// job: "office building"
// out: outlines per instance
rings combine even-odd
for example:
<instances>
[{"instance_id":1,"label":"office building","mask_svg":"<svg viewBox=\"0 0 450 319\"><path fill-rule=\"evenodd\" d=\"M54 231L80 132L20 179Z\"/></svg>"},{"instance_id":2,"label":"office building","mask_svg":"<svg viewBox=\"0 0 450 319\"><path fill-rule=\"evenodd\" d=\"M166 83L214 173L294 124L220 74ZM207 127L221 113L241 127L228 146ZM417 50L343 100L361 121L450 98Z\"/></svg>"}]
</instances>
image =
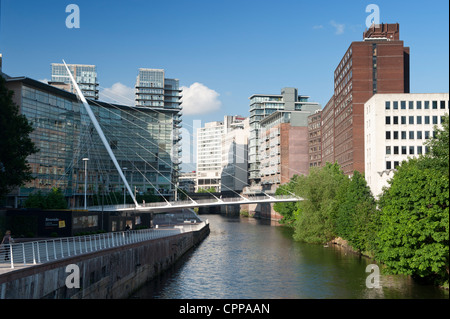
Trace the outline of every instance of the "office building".
<instances>
[{"instance_id":1,"label":"office building","mask_svg":"<svg viewBox=\"0 0 450 319\"><path fill-rule=\"evenodd\" d=\"M294 111L304 111L310 114L321 108L320 105L314 102L309 102L309 96L299 95L297 88L283 88L280 95L262 94L255 94L250 97L250 111L249 122L250 128L248 149L249 181L250 187L255 189L260 187L261 178L260 167L261 163L260 156L261 152L260 147L261 140L260 142L261 129L260 124L261 120L279 110Z\"/></svg>"},{"instance_id":2,"label":"office building","mask_svg":"<svg viewBox=\"0 0 450 319\"><path fill-rule=\"evenodd\" d=\"M98 100L99 96L97 73L95 65L73 64L67 64L68 67L84 96L88 99ZM70 92L76 94L76 90L72 83L70 77L64 64L60 63L51 63L51 80L48 84Z\"/></svg>"},{"instance_id":3,"label":"office building","mask_svg":"<svg viewBox=\"0 0 450 319\"><path fill-rule=\"evenodd\" d=\"M12 192L9 196L9 202L17 208L30 193L40 190L46 192L55 187L60 188L73 206L83 206L84 184L84 165L82 158L89 157L87 168L88 199L103 190L110 196L115 192L124 193L124 186L115 167L85 111L84 107L75 94L63 90L26 77L6 77L7 87L14 92L13 100L20 108L20 113L25 115L33 125L34 129L30 136L40 151L28 157L28 161L35 179ZM87 100L98 120L123 171L132 189L140 193L151 193L173 198L174 194L174 187L179 169L176 145L177 138L174 128L180 123L176 120L179 109L164 108L158 109L134 107L113 104L92 100ZM105 195L105 205L109 197Z\"/></svg>"},{"instance_id":4,"label":"office building","mask_svg":"<svg viewBox=\"0 0 450 319\"><path fill-rule=\"evenodd\" d=\"M365 126L364 130L365 148L365 178L374 196L380 196L383 186L388 186L387 181L392 177L397 166L410 157L416 157L429 151L424 144L426 140L433 136L434 126L440 126L444 115L449 113L449 93L428 93L426 94L377 94L371 97L365 104Z\"/></svg>"},{"instance_id":5,"label":"office building","mask_svg":"<svg viewBox=\"0 0 450 319\"><path fill-rule=\"evenodd\" d=\"M224 125L223 121L216 121L214 122L205 123L205 126L197 129L197 170L196 168L197 177L196 192L202 189L205 190L214 188L215 192L220 192L221 186L222 160L222 139L224 132Z\"/></svg>"},{"instance_id":6,"label":"office building","mask_svg":"<svg viewBox=\"0 0 450 319\"><path fill-rule=\"evenodd\" d=\"M224 121L224 132L222 140L222 162L221 185L221 190L224 194L228 193L233 197L237 191L239 194L248 183L248 159L247 161L248 151L249 123L249 119L239 116L225 116Z\"/></svg>"},{"instance_id":7,"label":"office building","mask_svg":"<svg viewBox=\"0 0 450 319\"><path fill-rule=\"evenodd\" d=\"M399 24L382 24L374 25L363 33L363 41L352 42L334 72L334 94L327 105L328 110L322 111L333 113L334 120L333 148L332 152L334 159L341 167L345 173L351 175L355 169L364 173L364 103L373 95L379 93L409 93L409 50L399 38ZM330 145L322 149L326 152L325 156L331 156Z\"/></svg>"},{"instance_id":8,"label":"office building","mask_svg":"<svg viewBox=\"0 0 450 319\"><path fill-rule=\"evenodd\" d=\"M312 167L320 167L322 164L322 110L318 110L313 114L308 117L308 144L309 166Z\"/></svg>"},{"instance_id":9,"label":"office building","mask_svg":"<svg viewBox=\"0 0 450 319\"><path fill-rule=\"evenodd\" d=\"M259 150L261 185L263 191L273 194L279 185L289 182L290 178L296 175L307 175L309 170L308 118L311 114L312 110L278 110L260 121L260 131ZM314 112L320 110L320 106L316 104Z\"/></svg>"}]
</instances>

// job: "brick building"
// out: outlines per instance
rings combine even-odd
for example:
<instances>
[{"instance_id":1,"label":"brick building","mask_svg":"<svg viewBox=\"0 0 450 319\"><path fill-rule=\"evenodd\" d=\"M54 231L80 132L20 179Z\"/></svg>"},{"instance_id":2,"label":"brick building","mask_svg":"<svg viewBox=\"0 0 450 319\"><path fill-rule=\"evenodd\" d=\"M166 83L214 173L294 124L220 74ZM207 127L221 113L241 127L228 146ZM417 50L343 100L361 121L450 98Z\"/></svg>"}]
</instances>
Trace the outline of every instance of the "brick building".
<instances>
[{"instance_id":1,"label":"brick building","mask_svg":"<svg viewBox=\"0 0 450 319\"><path fill-rule=\"evenodd\" d=\"M409 93L409 47L405 47L399 36L399 24L381 24L374 25L363 33L363 41L352 42L334 72L334 94L325 107L322 116L322 126L328 125L326 129L322 128L323 141L322 152L322 164L337 161L346 174L352 174L355 169L364 173L364 103L376 93Z\"/></svg>"}]
</instances>

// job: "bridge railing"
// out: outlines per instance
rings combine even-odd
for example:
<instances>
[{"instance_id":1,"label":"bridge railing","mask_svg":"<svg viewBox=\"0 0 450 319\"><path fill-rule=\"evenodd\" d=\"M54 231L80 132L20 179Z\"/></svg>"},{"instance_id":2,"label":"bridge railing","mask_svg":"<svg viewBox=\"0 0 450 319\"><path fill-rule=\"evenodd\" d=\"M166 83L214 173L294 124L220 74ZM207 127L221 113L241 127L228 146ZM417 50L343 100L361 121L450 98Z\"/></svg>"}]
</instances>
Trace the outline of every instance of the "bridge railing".
<instances>
[{"instance_id":1,"label":"bridge railing","mask_svg":"<svg viewBox=\"0 0 450 319\"><path fill-rule=\"evenodd\" d=\"M60 238L11 244L5 244L0 247L0 267L5 266L9 267L13 270L17 266L29 266L53 261L69 257L139 242L176 235L182 233L199 230L209 222L207 220L200 223L184 225L166 229L152 229L132 230L90 235Z\"/></svg>"}]
</instances>

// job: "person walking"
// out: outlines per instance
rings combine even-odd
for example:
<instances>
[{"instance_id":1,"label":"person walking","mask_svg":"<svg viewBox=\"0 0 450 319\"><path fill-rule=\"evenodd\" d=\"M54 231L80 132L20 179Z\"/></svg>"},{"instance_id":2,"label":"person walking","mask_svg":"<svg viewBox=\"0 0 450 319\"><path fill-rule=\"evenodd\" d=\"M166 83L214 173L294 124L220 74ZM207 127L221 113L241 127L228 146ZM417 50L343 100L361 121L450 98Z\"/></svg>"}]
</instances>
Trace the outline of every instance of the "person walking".
<instances>
[{"instance_id":1,"label":"person walking","mask_svg":"<svg viewBox=\"0 0 450 319\"><path fill-rule=\"evenodd\" d=\"M11 236L11 231L9 230L8 229L5 233L5 234L1 243L0 244L1 250L3 250L5 255L4 258L4 260L9 260L9 245L13 243L14 243L14 239Z\"/></svg>"}]
</instances>

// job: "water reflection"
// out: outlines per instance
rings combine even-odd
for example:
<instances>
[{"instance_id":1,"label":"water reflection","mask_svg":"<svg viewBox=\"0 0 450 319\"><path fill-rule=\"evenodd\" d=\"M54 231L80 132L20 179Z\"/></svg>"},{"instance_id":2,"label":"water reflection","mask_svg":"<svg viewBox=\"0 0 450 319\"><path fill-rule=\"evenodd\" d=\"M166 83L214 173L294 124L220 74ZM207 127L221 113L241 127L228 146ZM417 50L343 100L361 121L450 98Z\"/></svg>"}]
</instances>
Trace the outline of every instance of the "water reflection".
<instances>
[{"instance_id":1,"label":"water reflection","mask_svg":"<svg viewBox=\"0 0 450 319\"><path fill-rule=\"evenodd\" d=\"M260 299L281 298L351 298L448 298L448 292L434 287L420 286L405 276L381 276L380 280L381 288L366 288L366 279L369 274L364 270L371 261L333 246L326 248L322 246L300 243L292 241L292 231L283 227L272 227L269 222L246 218L226 217L219 215L200 216L209 219L211 231L210 235L194 250L190 252L166 274L148 284L132 297L137 298L177 298L202 299L256 298Z\"/></svg>"}]
</instances>

